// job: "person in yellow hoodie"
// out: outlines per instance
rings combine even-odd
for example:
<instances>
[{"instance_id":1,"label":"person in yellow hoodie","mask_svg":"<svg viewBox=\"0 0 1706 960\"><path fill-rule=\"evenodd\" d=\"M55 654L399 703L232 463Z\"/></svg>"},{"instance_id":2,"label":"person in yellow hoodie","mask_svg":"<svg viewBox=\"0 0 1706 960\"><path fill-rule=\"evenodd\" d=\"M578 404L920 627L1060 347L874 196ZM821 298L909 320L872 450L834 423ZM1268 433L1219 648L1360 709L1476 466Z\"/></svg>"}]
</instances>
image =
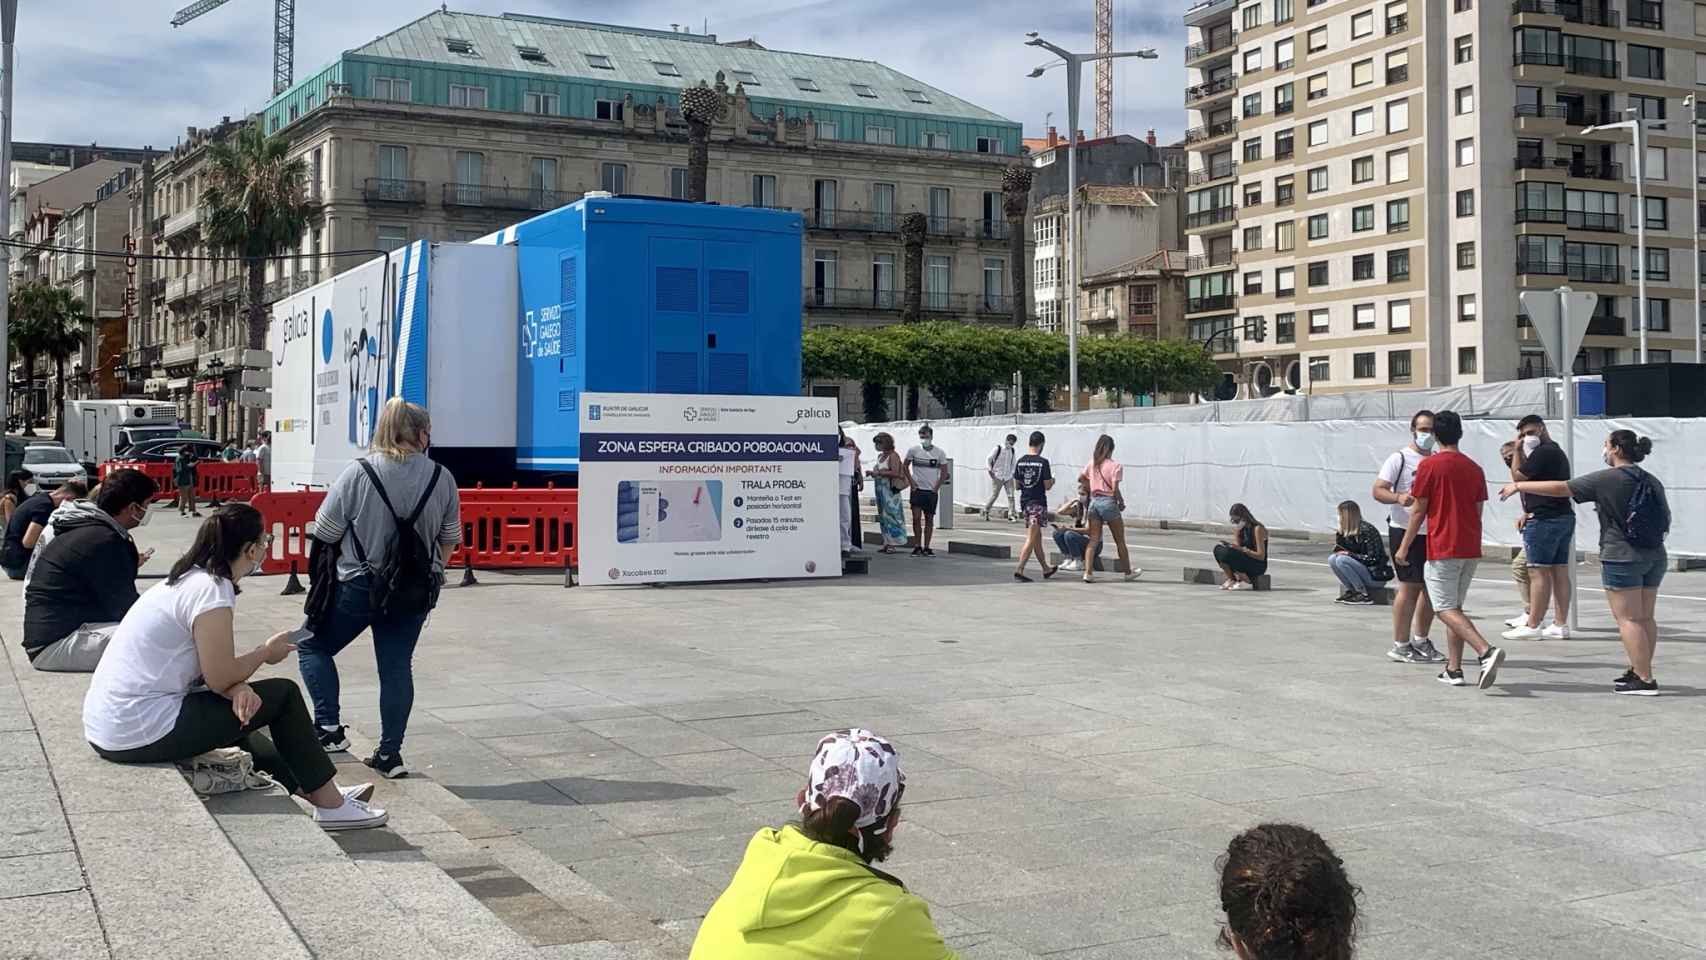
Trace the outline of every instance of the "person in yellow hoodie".
<instances>
[{"instance_id":1,"label":"person in yellow hoodie","mask_svg":"<svg viewBox=\"0 0 1706 960\"><path fill-rule=\"evenodd\" d=\"M857 728L835 732L821 739L809 769L807 786L796 797L802 822L758 831L748 845L741 865L700 926L689 960L958 960L937 931L924 900L908 892L898 879L871 866L889 855L905 782L897 753L888 741L869 731Z\"/></svg>"}]
</instances>

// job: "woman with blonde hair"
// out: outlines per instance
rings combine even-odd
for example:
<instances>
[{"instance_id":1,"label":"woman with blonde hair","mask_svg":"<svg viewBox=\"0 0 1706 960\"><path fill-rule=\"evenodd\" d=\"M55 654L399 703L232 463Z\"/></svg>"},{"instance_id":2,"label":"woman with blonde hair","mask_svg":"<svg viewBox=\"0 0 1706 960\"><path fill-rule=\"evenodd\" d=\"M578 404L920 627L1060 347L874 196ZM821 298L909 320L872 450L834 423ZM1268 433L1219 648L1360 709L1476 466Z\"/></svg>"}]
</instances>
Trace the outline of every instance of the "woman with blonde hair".
<instances>
[{"instance_id":1,"label":"woman with blonde hair","mask_svg":"<svg viewBox=\"0 0 1706 960\"><path fill-rule=\"evenodd\" d=\"M340 720L336 654L371 627L380 684L380 733L378 749L363 762L390 779L408 775L399 751L413 702L412 655L427 616L436 602L445 559L462 539L460 507L455 478L425 455L431 441L431 420L424 407L393 397L383 408L374 430L370 455L352 462L332 485L315 518L314 537L328 548L337 548L335 597L322 621L311 624L316 633L299 646L299 665L312 702L321 745L329 752L346 751L350 745Z\"/></svg>"},{"instance_id":2,"label":"woman with blonde hair","mask_svg":"<svg viewBox=\"0 0 1706 960\"><path fill-rule=\"evenodd\" d=\"M885 431L875 435L873 439L878 455L869 475L873 481L883 542L880 553L893 554L896 548L905 546L907 539L905 506L902 501L902 492L907 486L907 473L900 457L896 451L894 438Z\"/></svg>"},{"instance_id":3,"label":"woman with blonde hair","mask_svg":"<svg viewBox=\"0 0 1706 960\"><path fill-rule=\"evenodd\" d=\"M1115 443L1111 436L1103 434L1094 446L1092 462L1080 476L1088 483L1091 498L1088 505L1088 543L1082 558L1084 583L1093 582L1094 556L1100 552L1104 525L1109 530L1117 550L1120 568L1128 582L1142 575L1142 569L1132 565L1125 539L1122 515L1125 507L1121 484L1123 480L1123 466L1113 458Z\"/></svg>"},{"instance_id":4,"label":"woman with blonde hair","mask_svg":"<svg viewBox=\"0 0 1706 960\"><path fill-rule=\"evenodd\" d=\"M1387 558L1385 539L1377 528L1363 518L1359 503L1347 499L1338 505L1339 522L1334 550L1329 559L1329 566L1344 587L1335 603L1355 605L1369 605L1375 603L1373 592L1375 587L1393 579L1394 572Z\"/></svg>"}]
</instances>

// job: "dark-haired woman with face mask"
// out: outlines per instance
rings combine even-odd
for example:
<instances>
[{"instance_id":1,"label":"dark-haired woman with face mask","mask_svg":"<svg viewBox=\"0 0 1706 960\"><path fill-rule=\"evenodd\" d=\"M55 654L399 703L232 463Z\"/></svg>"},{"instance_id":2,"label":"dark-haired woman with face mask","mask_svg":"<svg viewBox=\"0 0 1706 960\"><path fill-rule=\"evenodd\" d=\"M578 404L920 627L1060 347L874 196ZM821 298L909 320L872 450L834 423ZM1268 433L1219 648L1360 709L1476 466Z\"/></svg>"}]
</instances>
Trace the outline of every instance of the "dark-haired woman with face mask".
<instances>
[{"instance_id":1,"label":"dark-haired woman with face mask","mask_svg":"<svg viewBox=\"0 0 1706 960\"><path fill-rule=\"evenodd\" d=\"M259 568L270 540L259 512L246 504L227 504L205 520L188 552L174 564L166 579L142 594L119 624L94 674L83 708L84 734L99 756L118 763L180 762L214 749L240 745L253 754L256 767L313 805L315 821L328 831L382 826L387 813L364 802L372 793L371 783L341 789L334 780L335 768L320 745L300 689L290 678L249 679L264 664L279 664L296 649L288 631L239 656L235 651L234 616L238 583Z\"/></svg>"},{"instance_id":2,"label":"dark-haired woman with face mask","mask_svg":"<svg viewBox=\"0 0 1706 960\"><path fill-rule=\"evenodd\" d=\"M1599 518L1602 584L1631 667L1614 681L1614 693L1654 697L1660 692L1651 670L1658 634L1655 616L1658 591L1669 563L1663 540L1670 527L1671 514L1663 484L1639 465L1652 451L1652 440L1621 428L1608 435L1601 455L1607 468L1566 481L1522 481L1505 485L1500 492L1502 500L1519 493L1571 498L1577 503L1595 503Z\"/></svg>"}]
</instances>

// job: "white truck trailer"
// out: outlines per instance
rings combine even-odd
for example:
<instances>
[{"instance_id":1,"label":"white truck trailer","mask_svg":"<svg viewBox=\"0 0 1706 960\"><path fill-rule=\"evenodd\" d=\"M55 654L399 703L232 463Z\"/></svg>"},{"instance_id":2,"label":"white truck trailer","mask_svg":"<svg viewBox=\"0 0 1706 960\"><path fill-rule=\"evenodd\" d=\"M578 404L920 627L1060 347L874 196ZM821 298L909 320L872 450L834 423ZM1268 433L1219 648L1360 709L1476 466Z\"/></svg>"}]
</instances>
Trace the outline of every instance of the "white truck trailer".
<instances>
[{"instance_id":1,"label":"white truck trailer","mask_svg":"<svg viewBox=\"0 0 1706 960\"><path fill-rule=\"evenodd\" d=\"M84 462L97 464L123 455L128 448L143 440L179 436L179 412L175 403L140 399L87 399L67 401L66 446L75 457Z\"/></svg>"}]
</instances>

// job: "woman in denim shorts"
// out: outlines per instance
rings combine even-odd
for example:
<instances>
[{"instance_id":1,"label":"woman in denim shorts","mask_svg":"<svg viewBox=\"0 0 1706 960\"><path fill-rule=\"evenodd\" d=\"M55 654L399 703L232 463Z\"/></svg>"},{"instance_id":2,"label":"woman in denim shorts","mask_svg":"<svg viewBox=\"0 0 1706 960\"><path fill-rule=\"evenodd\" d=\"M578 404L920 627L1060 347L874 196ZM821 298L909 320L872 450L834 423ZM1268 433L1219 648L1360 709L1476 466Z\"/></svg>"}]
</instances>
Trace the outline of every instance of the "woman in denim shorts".
<instances>
[{"instance_id":1,"label":"woman in denim shorts","mask_svg":"<svg viewBox=\"0 0 1706 960\"><path fill-rule=\"evenodd\" d=\"M1110 435L1102 434L1094 447L1092 464L1086 468L1082 476L1089 484L1091 498L1088 507L1087 518L1089 542L1084 553L1083 581L1092 582L1093 559L1100 549L1104 525L1111 532L1119 557L1119 569L1125 571L1124 580L1131 581L1140 576L1143 570L1132 566L1124 536L1122 515L1125 505L1120 488L1123 477L1123 466L1112 458L1115 443Z\"/></svg>"},{"instance_id":2,"label":"woman in denim shorts","mask_svg":"<svg viewBox=\"0 0 1706 960\"><path fill-rule=\"evenodd\" d=\"M1655 613L1658 591L1669 560L1661 539L1669 528L1671 516L1665 492L1659 480L1638 466L1652 450L1652 441L1629 430L1615 430L1608 436L1602 457L1609 468L1566 481L1524 481L1506 485L1501 492L1502 499L1518 493L1571 497L1577 502L1595 502L1599 517L1602 584L1631 667L1614 681L1614 693L1655 697L1660 692L1651 670L1658 634ZM1635 492L1643 486L1651 493L1646 503L1635 505Z\"/></svg>"}]
</instances>

